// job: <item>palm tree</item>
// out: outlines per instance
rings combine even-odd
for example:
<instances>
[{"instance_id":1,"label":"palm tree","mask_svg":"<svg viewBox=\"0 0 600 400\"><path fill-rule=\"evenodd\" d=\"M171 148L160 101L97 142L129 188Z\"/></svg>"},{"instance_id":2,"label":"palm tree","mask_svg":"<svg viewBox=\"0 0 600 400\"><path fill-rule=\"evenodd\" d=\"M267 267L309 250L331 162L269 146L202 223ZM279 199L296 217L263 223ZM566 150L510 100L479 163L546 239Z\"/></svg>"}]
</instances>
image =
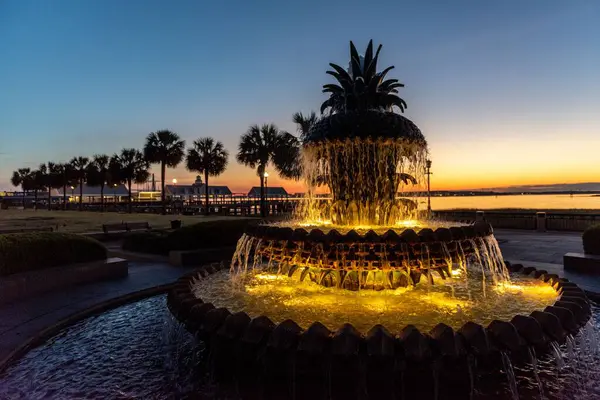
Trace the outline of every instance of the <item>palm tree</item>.
<instances>
[{"instance_id":1,"label":"palm tree","mask_svg":"<svg viewBox=\"0 0 600 400\"><path fill-rule=\"evenodd\" d=\"M110 180L109 168L110 164L110 157L107 155L102 155L96 154L88 165L86 173L87 179L88 184L92 186L100 186L101 204L101 212L105 211L104 210L104 190L106 185Z\"/></svg>"},{"instance_id":2,"label":"palm tree","mask_svg":"<svg viewBox=\"0 0 600 400\"><path fill-rule=\"evenodd\" d=\"M208 180L209 176L217 176L224 172L228 162L228 152L220 141L215 142L213 138L202 138L194 141L194 147L189 149L186 160L186 166L188 170L204 173L205 197L205 214L209 215L209 191Z\"/></svg>"},{"instance_id":3,"label":"palm tree","mask_svg":"<svg viewBox=\"0 0 600 400\"><path fill-rule=\"evenodd\" d=\"M57 164L53 162L48 162L45 169L46 178L48 183L47 185L48 191L48 209L51 210L51 198L52 200L51 191L53 189L58 189L62 187L64 188L63 181L64 183L65 171L66 169L65 164ZM65 191L62 195L65 196Z\"/></svg>"},{"instance_id":4,"label":"palm tree","mask_svg":"<svg viewBox=\"0 0 600 400\"><path fill-rule=\"evenodd\" d=\"M24 209L26 205L25 197L27 192L32 189L33 185L33 176L30 168L22 168L13 172L11 179L11 183L16 187L21 186L22 192L22 203Z\"/></svg>"},{"instance_id":5,"label":"palm tree","mask_svg":"<svg viewBox=\"0 0 600 400\"><path fill-rule=\"evenodd\" d=\"M38 210L37 209L38 205L38 193L39 191L44 189L46 185L46 179L43 172L40 169L32 171L32 183L33 187L32 189L34 192L34 209Z\"/></svg>"},{"instance_id":6,"label":"palm tree","mask_svg":"<svg viewBox=\"0 0 600 400\"><path fill-rule=\"evenodd\" d=\"M162 211L164 215L166 210L165 193L165 183L166 167L175 168L183 160L185 147L185 141L180 139L179 135L168 130L159 130L148 135L146 139L146 143L144 147L144 158L150 163L159 163L161 167L161 191Z\"/></svg>"},{"instance_id":7,"label":"palm tree","mask_svg":"<svg viewBox=\"0 0 600 400\"><path fill-rule=\"evenodd\" d=\"M38 172L40 181L43 182L42 186L46 188L48 191L48 210L50 210L51 198L51 178L48 166L45 164L40 164L40 165L37 171Z\"/></svg>"},{"instance_id":8,"label":"palm tree","mask_svg":"<svg viewBox=\"0 0 600 400\"><path fill-rule=\"evenodd\" d=\"M82 211L83 186L83 184L86 179L86 173L89 163L89 158L80 156L74 158L69 162L72 167L73 177L77 182L79 187L80 196L79 197L79 211Z\"/></svg>"},{"instance_id":9,"label":"palm tree","mask_svg":"<svg viewBox=\"0 0 600 400\"><path fill-rule=\"evenodd\" d=\"M146 182L149 176L149 164L142 153L140 151L130 148L132 149L123 149L120 154L113 156L109 163L109 167L111 182L116 183L127 183L128 189L128 212L132 213L132 183L142 183Z\"/></svg>"},{"instance_id":10,"label":"palm tree","mask_svg":"<svg viewBox=\"0 0 600 400\"><path fill-rule=\"evenodd\" d=\"M377 52L373 56L373 43L371 39L367 47L364 58L359 56L354 44L350 41L350 67L348 71L338 65L330 63L332 70L326 72L337 80L338 84L327 84L323 86L323 92L331 95L321 106L321 113L328 109L333 113L352 111L374 110L389 111L396 105L402 113L407 106L405 101L397 96L398 88L405 87L396 79L383 80L387 74L394 66L387 67L382 72L377 72L377 66L378 58L382 45L378 45Z\"/></svg>"},{"instance_id":11,"label":"palm tree","mask_svg":"<svg viewBox=\"0 0 600 400\"><path fill-rule=\"evenodd\" d=\"M297 131L300 136L300 140L302 141L309 136L310 130L314 124L318 121L318 117L314 111L311 111L311 113L305 116L302 112L296 112L292 117L294 122L297 126Z\"/></svg>"},{"instance_id":12,"label":"palm tree","mask_svg":"<svg viewBox=\"0 0 600 400\"><path fill-rule=\"evenodd\" d=\"M260 127L257 125L252 125L245 134L242 135L238 148L237 161L252 168L256 168L260 180L261 206L261 214L264 218L266 211L264 201L265 197L264 184L264 173L269 163L272 163L282 177L297 179L300 174L300 169L298 164L299 142L294 136L287 132L281 131L273 124L265 124Z\"/></svg>"},{"instance_id":13,"label":"palm tree","mask_svg":"<svg viewBox=\"0 0 600 400\"><path fill-rule=\"evenodd\" d=\"M61 163L56 165L53 183L57 189L62 187L63 197L63 210L67 210L67 187L72 185L77 184L77 175L72 164L73 163Z\"/></svg>"}]
</instances>

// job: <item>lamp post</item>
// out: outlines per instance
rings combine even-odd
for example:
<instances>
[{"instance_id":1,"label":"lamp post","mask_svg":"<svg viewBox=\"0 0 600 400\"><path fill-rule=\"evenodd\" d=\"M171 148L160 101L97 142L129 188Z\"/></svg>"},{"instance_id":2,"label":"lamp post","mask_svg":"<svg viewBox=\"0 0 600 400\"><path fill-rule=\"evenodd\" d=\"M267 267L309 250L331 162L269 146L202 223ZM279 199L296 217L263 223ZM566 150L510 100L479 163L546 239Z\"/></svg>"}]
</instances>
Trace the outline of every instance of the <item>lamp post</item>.
<instances>
[{"instance_id":1,"label":"lamp post","mask_svg":"<svg viewBox=\"0 0 600 400\"><path fill-rule=\"evenodd\" d=\"M116 193L117 184L115 182L112 186L113 190L113 199L116 205L117 202Z\"/></svg>"},{"instance_id":2,"label":"lamp post","mask_svg":"<svg viewBox=\"0 0 600 400\"><path fill-rule=\"evenodd\" d=\"M74 188L75 190L74 186L70 186L71 192L71 200L74 201L73 196L74 198Z\"/></svg>"},{"instance_id":3,"label":"lamp post","mask_svg":"<svg viewBox=\"0 0 600 400\"><path fill-rule=\"evenodd\" d=\"M268 216L269 212L268 193L268 179L269 175L268 172L265 171L263 175L265 180L265 199L266 213Z\"/></svg>"},{"instance_id":4,"label":"lamp post","mask_svg":"<svg viewBox=\"0 0 600 400\"><path fill-rule=\"evenodd\" d=\"M430 198L431 200L430 185L430 177L432 173L430 169L431 169L431 164L432 164L431 160L427 159L426 161L426 165L427 185L427 198L428 196L427 205L427 215L429 219L431 216L431 205Z\"/></svg>"}]
</instances>

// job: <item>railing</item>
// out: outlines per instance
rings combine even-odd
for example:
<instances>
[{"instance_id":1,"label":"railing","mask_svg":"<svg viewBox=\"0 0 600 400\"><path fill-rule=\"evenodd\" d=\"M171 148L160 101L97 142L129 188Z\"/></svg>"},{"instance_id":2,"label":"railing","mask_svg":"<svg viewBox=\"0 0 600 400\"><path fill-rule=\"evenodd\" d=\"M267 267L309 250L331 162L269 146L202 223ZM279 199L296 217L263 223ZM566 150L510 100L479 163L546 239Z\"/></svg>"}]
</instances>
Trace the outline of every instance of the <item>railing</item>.
<instances>
[{"instance_id":1,"label":"railing","mask_svg":"<svg viewBox=\"0 0 600 400\"><path fill-rule=\"evenodd\" d=\"M455 210L451 211L438 211L434 212L434 217L441 219L453 221L474 221L481 218L496 228L533 230L544 231L548 230L553 231L582 231L594 224L600 224L600 214L574 213L546 212L524 211L468 211Z\"/></svg>"}]
</instances>

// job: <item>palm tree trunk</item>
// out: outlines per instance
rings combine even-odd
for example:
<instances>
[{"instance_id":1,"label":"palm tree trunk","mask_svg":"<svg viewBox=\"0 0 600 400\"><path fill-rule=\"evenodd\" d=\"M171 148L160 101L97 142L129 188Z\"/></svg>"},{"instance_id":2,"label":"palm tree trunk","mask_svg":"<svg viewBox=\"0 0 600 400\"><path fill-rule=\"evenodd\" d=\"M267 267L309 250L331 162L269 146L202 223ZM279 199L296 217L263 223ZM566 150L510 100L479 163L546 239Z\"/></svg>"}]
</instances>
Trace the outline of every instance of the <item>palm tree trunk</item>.
<instances>
[{"instance_id":1,"label":"palm tree trunk","mask_svg":"<svg viewBox=\"0 0 600 400\"><path fill-rule=\"evenodd\" d=\"M128 213L132 214L132 198L131 194L132 190L132 180L130 179L128 179Z\"/></svg>"},{"instance_id":2,"label":"palm tree trunk","mask_svg":"<svg viewBox=\"0 0 600 400\"><path fill-rule=\"evenodd\" d=\"M166 213L166 206L165 185L166 165L164 162L161 162L161 194L162 210L162 214L165 215Z\"/></svg>"},{"instance_id":3,"label":"palm tree trunk","mask_svg":"<svg viewBox=\"0 0 600 400\"><path fill-rule=\"evenodd\" d=\"M66 212L67 206L67 199L66 190L67 186L66 183L64 183L63 188L63 210L65 210Z\"/></svg>"},{"instance_id":4,"label":"palm tree trunk","mask_svg":"<svg viewBox=\"0 0 600 400\"><path fill-rule=\"evenodd\" d=\"M37 210L38 191L37 187L34 191L34 209Z\"/></svg>"},{"instance_id":5,"label":"palm tree trunk","mask_svg":"<svg viewBox=\"0 0 600 400\"><path fill-rule=\"evenodd\" d=\"M23 188L22 203L23 209L25 209L26 202L25 198L26 196L26 192Z\"/></svg>"},{"instance_id":6,"label":"palm tree trunk","mask_svg":"<svg viewBox=\"0 0 600 400\"><path fill-rule=\"evenodd\" d=\"M209 216L209 196L208 177L208 171L206 168L204 173L205 177L205 215Z\"/></svg>"},{"instance_id":7,"label":"palm tree trunk","mask_svg":"<svg viewBox=\"0 0 600 400\"><path fill-rule=\"evenodd\" d=\"M80 178L79 183L79 189L80 194L79 201L79 211L82 211L82 204L83 186L83 178Z\"/></svg>"},{"instance_id":8,"label":"palm tree trunk","mask_svg":"<svg viewBox=\"0 0 600 400\"><path fill-rule=\"evenodd\" d=\"M101 186L100 192L101 196L101 206L100 208L101 212L104 212L104 183L103 183L99 186Z\"/></svg>"},{"instance_id":9,"label":"palm tree trunk","mask_svg":"<svg viewBox=\"0 0 600 400\"><path fill-rule=\"evenodd\" d=\"M51 187L48 187L48 209L50 212L51 208Z\"/></svg>"},{"instance_id":10,"label":"palm tree trunk","mask_svg":"<svg viewBox=\"0 0 600 400\"><path fill-rule=\"evenodd\" d=\"M264 177L262 172L260 175L260 207L261 217L265 217L266 216L265 203L265 196Z\"/></svg>"}]
</instances>

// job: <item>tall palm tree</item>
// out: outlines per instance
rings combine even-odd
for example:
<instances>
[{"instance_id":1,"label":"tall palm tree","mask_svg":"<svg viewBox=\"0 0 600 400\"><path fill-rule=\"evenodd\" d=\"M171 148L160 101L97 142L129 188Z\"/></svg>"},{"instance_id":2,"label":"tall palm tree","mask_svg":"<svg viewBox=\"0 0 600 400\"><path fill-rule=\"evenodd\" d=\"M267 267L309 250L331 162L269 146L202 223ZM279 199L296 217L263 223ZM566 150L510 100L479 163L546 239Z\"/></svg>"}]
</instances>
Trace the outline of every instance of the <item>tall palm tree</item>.
<instances>
[{"instance_id":1,"label":"tall palm tree","mask_svg":"<svg viewBox=\"0 0 600 400\"><path fill-rule=\"evenodd\" d=\"M297 131L299 135L301 141L308 137L310 130L314 124L319 120L315 112L311 111L306 117L302 112L298 112L294 113L292 117L293 121L297 126Z\"/></svg>"},{"instance_id":2,"label":"tall palm tree","mask_svg":"<svg viewBox=\"0 0 600 400\"><path fill-rule=\"evenodd\" d=\"M73 177L78 182L80 196L79 197L79 211L82 211L83 187L84 182L86 179L86 173L89 163L89 158L80 156L73 158L70 162L71 167L72 165Z\"/></svg>"},{"instance_id":3,"label":"tall palm tree","mask_svg":"<svg viewBox=\"0 0 600 400\"><path fill-rule=\"evenodd\" d=\"M48 183L48 209L51 210L51 198L52 200L51 191L53 189L58 189L62 187L64 191L62 196L65 196L66 189L65 191L64 187L65 185L63 184L65 175L65 164L57 164L53 162L48 162L46 167L46 171Z\"/></svg>"},{"instance_id":4,"label":"tall palm tree","mask_svg":"<svg viewBox=\"0 0 600 400\"><path fill-rule=\"evenodd\" d=\"M193 142L194 147L187 150L186 166L188 170L204 173L205 197L205 214L209 215L209 191L208 180L209 176L217 176L224 172L228 162L228 152L220 141L215 142L213 138L201 138Z\"/></svg>"},{"instance_id":5,"label":"tall palm tree","mask_svg":"<svg viewBox=\"0 0 600 400\"><path fill-rule=\"evenodd\" d=\"M33 185L33 176L30 168L22 168L13 172L11 179L11 183L16 187L21 186L22 192L22 203L24 209L26 205L25 197L27 192L32 189Z\"/></svg>"},{"instance_id":6,"label":"tall palm tree","mask_svg":"<svg viewBox=\"0 0 600 400\"><path fill-rule=\"evenodd\" d=\"M144 158L150 163L159 163L161 168L161 191L162 211L164 215L166 210L165 193L165 183L166 167L175 168L183 160L185 148L185 141L180 139L178 134L168 130L160 130L147 135L146 142L144 148Z\"/></svg>"},{"instance_id":7,"label":"tall palm tree","mask_svg":"<svg viewBox=\"0 0 600 400\"><path fill-rule=\"evenodd\" d=\"M57 189L62 188L63 196L63 210L67 210L67 187L74 185L78 183L77 175L73 166L72 163L61 163L56 165L53 180L52 178L53 183Z\"/></svg>"},{"instance_id":8,"label":"tall palm tree","mask_svg":"<svg viewBox=\"0 0 600 400\"><path fill-rule=\"evenodd\" d=\"M88 184L92 186L100 186L101 204L101 212L105 211L104 210L104 190L106 185L110 180L109 168L110 164L110 158L108 155L104 155L96 154L88 165L86 173L87 179Z\"/></svg>"},{"instance_id":9,"label":"tall palm tree","mask_svg":"<svg viewBox=\"0 0 600 400\"><path fill-rule=\"evenodd\" d=\"M281 131L273 124L265 124L260 127L257 125L252 125L245 134L242 135L238 148L238 152L236 156L238 162L252 168L256 168L260 180L261 206L261 215L266 217L264 179L264 174L267 166L271 163L282 177L297 179L300 174L298 162L299 142L294 136L287 132Z\"/></svg>"},{"instance_id":10,"label":"tall palm tree","mask_svg":"<svg viewBox=\"0 0 600 400\"><path fill-rule=\"evenodd\" d=\"M115 183L127 183L128 189L128 212L132 213L132 183L142 183L146 182L149 176L149 164L142 153L140 151L130 148L132 149L123 149L120 154L113 156L110 161L109 166L111 181Z\"/></svg>"},{"instance_id":11,"label":"tall palm tree","mask_svg":"<svg viewBox=\"0 0 600 400\"><path fill-rule=\"evenodd\" d=\"M378 58L382 45L378 46L377 50L373 56L373 43L371 39L368 45L364 57L360 57L354 44L350 41L350 67L348 71L338 65L330 63L332 70L326 72L337 80L337 84L327 84L323 86L323 92L331 95L321 106L321 113L328 109L333 113L352 111L377 110L388 111L397 106L402 113L407 106L405 101L396 95L399 88L404 87L397 79L384 80L387 74L394 66L387 67L382 72L377 71Z\"/></svg>"},{"instance_id":12,"label":"tall palm tree","mask_svg":"<svg viewBox=\"0 0 600 400\"><path fill-rule=\"evenodd\" d=\"M46 179L42 170L39 169L32 172L33 178L34 203L34 207L37 211L38 203L38 192L46 187Z\"/></svg>"}]
</instances>

